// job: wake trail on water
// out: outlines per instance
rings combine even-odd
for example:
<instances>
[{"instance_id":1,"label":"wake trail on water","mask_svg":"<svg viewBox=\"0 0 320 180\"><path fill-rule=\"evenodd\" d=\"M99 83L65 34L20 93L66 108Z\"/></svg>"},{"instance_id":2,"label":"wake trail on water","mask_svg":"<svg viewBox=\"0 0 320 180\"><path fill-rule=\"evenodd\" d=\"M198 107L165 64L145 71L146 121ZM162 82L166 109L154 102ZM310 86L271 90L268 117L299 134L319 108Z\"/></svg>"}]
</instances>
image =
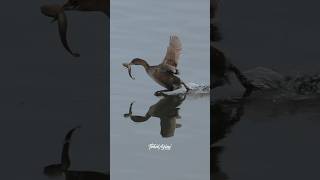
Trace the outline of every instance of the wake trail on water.
<instances>
[{"instance_id":1,"label":"wake trail on water","mask_svg":"<svg viewBox=\"0 0 320 180\"><path fill-rule=\"evenodd\" d=\"M205 85L199 84L193 82L189 82L185 84L191 89L187 92L186 90L183 86L182 88L172 91L168 92L166 92L163 94L170 95L178 95L187 94L187 96L199 97L208 96L210 95L210 87L209 85Z\"/></svg>"},{"instance_id":2,"label":"wake trail on water","mask_svg":"<svg viewBox=\"0 0 320 180\"><path fill-rule=\"evenodd\" d=\"M264 99L274 101L288 101L286 100L294 101L298 101L312 99L316 99L320 98L320 73L311 75L307 74L297 73L296 75L290 76L284 75L274 70L268 68L262 67L257 67L244 72L244 74L253 85L259 89L255 91L247 98L249 99ZM212 96L213 100L216 97Z\"/></svg>"}]
</instances>

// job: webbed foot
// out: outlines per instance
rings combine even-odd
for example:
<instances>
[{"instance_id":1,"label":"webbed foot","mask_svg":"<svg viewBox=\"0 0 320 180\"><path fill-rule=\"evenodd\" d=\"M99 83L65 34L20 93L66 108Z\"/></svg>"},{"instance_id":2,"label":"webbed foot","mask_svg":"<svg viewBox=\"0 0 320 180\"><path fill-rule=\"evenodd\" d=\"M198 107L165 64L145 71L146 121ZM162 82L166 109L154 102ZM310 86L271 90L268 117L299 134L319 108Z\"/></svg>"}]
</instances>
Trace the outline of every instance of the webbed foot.
<instances>
[{"instance_id":1,"label":"webbed foot","mask_svg":"<svg viewBox=\"0 0 320 180\"><path fill-rule=\"evenodd\" d=\"M134 103L134 102L135 101L131 102L129 109L129 112L123 115L126 119L127 118L131 116L132 114L132 107Z\"/></svg>"}]
</instances>

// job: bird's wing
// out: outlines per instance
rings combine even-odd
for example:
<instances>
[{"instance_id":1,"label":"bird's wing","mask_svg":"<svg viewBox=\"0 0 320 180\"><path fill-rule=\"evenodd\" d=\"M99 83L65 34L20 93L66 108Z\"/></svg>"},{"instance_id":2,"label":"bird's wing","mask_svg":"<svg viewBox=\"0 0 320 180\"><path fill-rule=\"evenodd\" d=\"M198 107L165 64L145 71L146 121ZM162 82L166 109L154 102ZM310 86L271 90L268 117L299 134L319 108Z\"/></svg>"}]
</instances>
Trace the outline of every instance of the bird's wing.
<instances>
[{"instance_id":1,"label":"bird's wing","mask_svg":"<svg viewBox=\"0 0 320 180\"><path fill-rule=\"evenodd\" d=\"M168 66L169 69L171 69L171 68L175 70L177 67L179 59L180 53L181 55L182 45L180 40L177 35L172 35L171 37L170 35L169 46L167 47L167 51L164 59L162 63L163 65Z\"/></svg>"}]
</instances>

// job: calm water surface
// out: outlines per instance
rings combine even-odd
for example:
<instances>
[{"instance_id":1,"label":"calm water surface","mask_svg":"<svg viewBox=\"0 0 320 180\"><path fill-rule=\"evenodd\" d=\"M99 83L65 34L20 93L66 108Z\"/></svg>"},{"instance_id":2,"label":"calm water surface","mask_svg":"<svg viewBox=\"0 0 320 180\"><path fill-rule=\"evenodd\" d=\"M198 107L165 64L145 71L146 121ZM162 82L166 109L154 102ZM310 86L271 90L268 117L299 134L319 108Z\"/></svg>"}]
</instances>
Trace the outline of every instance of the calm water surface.
<instances>
[{"instance_id":1,"label":"calm water surface","mask_svg":"<svg viewBox=\"0 0 320 180\"><path fill-rule=\"evenodd\" d=\"M202 0L195 3L191 0L165 1L158 1L140 0L133 2L129 0L112 1L111 14L112 18L111 23L111 169L112 173L111 178L116 180L129 179L160 179L209 179L209 96L199 97L187 96L185 100L177 96L165 98L154 97L153 92L163 89L150 79L142 68L138 66L133 66L132 72L136 79L130 80L127 71L121 64L137 57L145 58L152 65L159 64L164 57L170 34L176 33L180 38L183 45L183 50L179 66L181 73L180 77L186 82L208 85L209 81L209 0ZM151 143L172 145L172 149L168 151L149 151L147 146ZM132 101L132 116L128 118L129 108ZM146 113L153 111L154 116L148 119ZM144 122L133 122L139 120Z\"/></svg>"}]
</instances>

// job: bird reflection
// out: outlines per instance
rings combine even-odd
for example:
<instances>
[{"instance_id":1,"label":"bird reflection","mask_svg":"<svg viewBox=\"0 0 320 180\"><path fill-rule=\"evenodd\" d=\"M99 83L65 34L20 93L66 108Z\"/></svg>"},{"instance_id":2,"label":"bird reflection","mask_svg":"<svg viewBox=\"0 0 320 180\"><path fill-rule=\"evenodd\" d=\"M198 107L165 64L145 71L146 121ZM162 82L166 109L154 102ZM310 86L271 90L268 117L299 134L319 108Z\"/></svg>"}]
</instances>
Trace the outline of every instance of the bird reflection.
<instances>
[{"instance_id":1,"label":"bird reflection","mask_svg":"<svg viewBox=\"0 0 320 180\"><path fill-rule=\"evenodd\" d=\"M71 164L71 162L69 154L70 145L72 136L75 131L81 127L76 127L72 129L66 134L64 141L63 150L62 148L61 162L58 164L53 164L45 167L44 170L44 174L48 176L49 177L57 177L64 176L66 180L109 180L110 176L104 173L97 172L91 171L77 171L69 170L69 168Z\"/></svg>"},{"instance_id":2,"label":"bird reflection","mask_svg":"<svg viewBox=\"0 0 320 180\"><path fill-rule=\"evenodd\" d=\"M210 162L211 164L211 168L212 178L216 180L224 180L228 179L227 174L222 171L219 165L219 158L224 149L225 148L217 144L228 135L227 134L231 132L232 127L237 123L238 123L243 115L244 109L244 99L236 99L234 100L220 100L214 101L211 107L211 122L210 126L211 129L210 134L211 146L210 150L211 156Z\"/></svg>"},{"instance_id":3,"label":"bird reflection","mask_svg":"<svg viewBox=\"0 0 320 180\"><path fill-rule=\"evenodd\" d=\"M151 106L150 106L148 111L144 116L134 115L132 111L133 105L133 103L130 104L129 113L125 114L124 113L124 117L129 118L133 121L139 123L144 122L148 120L152 117L155 117L160 118L160 123L161 129L160 133L162 137L166 138L174 136L175 130L177 128L181 127L181 124L177 123L176 121L181 118L179 114L179 110L178 106L180 106L187 96L185 94L183 95L166 95L155 104Z\"/></svg>"}]
</instances>

